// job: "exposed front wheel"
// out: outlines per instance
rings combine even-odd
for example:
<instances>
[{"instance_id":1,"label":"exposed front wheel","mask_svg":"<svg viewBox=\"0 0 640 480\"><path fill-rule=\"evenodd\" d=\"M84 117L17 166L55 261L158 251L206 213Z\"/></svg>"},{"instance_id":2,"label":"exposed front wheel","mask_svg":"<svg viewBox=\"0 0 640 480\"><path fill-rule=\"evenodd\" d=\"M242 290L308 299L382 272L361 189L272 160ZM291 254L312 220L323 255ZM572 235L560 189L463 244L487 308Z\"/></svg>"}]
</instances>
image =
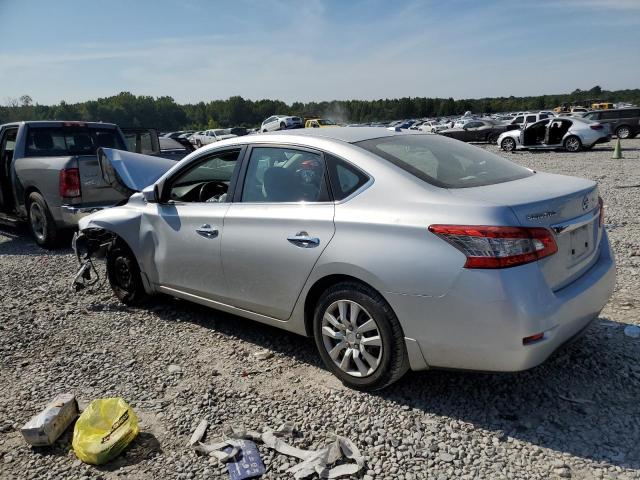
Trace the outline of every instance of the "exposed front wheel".
<instances>
[{"instance_id":1,"label":"exposed front wheel","mask_svg":"<svg viewBox=\"0 0 640 480\"><path fill-rule=\"evenodd\" d=\"M107 275L111 288L120 301L128 305L137 305L143 302L147 297L146 292L142 283L140 271L137 261L133 254L127 246L122 244L116 244L107 252Z\"/></svg>"},{"instance_id":2,"label":"exposed front wheel","mask_svg":"<svg viewBox=\"0 0 640 480\"><path fill-rule=\"evenodd\" d=\"M408 360L401 326L390 307L378 293L363 285L353 282L344 282L331 287L321 297L316 305L313 328L316 345L327 368L346 385L352 388L363 390L376 390L381 389L398 380L408 369Z\"/></svg>"},{"instance_id":3,"label":"exposed front wheel","mask_svg":"<svg viewBox=\"0 0 640 480\"><path fill-rule=\"evenodd\" d=\"M40 193L34 192L29 195L27 203L29 227L34 239L39 246L46 248L53 248L57 243L59 231L43 197Z\"/></svg>"},{"instance_id":4,"label":"exposed front wheel","mask_svg":"<svg viewBox=\"0 0 640 480\"><path fill-rule=\"evenodd\" d=\"M515 150L516 146L516 141L512 138L508 137L503 139L500 145L502 149L503 150L507 152L511 152Z\"/></svg>"},{"instance_id":5,"label":"exposed front wheel","mask_svg":"<svg viewBox=\"0 0 640 480\"><path fill-rule=\"evenodd\" d=\"M616 134L618 138L622 139L626 139L630 137L631 136L631 132L629 127L625 126L620 127L616 129Z\"/></svg>"},{"instance_id":6,"label":"exposed front wheel","mask_svg":"<svg viewBox=\"0 0 640 480\"><path fill-rule=\"evenodd\" d=\"M579 138L575 136L570 136L564 141L564 145L565 149L569 152L578 152L581 148L582 147L581 142Z\"/></svg>"}]
</instances>

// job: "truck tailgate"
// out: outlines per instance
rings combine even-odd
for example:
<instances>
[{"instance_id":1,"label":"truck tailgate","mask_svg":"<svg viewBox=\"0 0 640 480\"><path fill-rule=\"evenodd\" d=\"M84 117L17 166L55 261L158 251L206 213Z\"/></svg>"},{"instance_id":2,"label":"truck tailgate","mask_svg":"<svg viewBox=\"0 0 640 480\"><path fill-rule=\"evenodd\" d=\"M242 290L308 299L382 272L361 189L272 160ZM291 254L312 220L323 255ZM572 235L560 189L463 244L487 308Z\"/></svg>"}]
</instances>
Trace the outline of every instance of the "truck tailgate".
<instances>
[{"instance_id":1,"label":"truck tailgate","mask_svg":"<svg viewBox=\"0 0 640 480\"><path fill-rule=\"evenodd\" d=\"M96 154L89 156L77 156L77 162L79 171L81 186L81 202L85 205L102 205L115 204L127 197L113 188L106 183L102 176L102 172Z\"/></svg>"}]
</instances>

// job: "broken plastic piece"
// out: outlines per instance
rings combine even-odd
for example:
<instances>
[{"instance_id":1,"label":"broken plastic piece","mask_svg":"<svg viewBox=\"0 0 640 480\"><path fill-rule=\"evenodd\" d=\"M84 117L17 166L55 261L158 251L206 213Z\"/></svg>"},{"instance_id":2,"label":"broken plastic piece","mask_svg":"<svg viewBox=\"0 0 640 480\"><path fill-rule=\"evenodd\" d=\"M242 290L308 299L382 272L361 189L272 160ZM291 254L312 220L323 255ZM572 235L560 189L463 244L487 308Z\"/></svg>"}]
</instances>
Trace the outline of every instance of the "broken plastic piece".
<instances>
[{"instance_id":1,"label":"broken plastic piece","mask_svg":"<svg viewBox=\"0 0 640 480\"><path fill-rule=\"evenodd\" d=\"M304 450L288 444L281 437L290 435L294 432L293 423L287 422L275 430L268 429L261 433L260 432L231 427L224 428L224 435L229 438L210 444L199 443L194 446L195 450L215 457L222 462L227 462L236 457L242 448L240 442L247 439L261 442L268 448L273 449L282 454L298 458L303 461L287 470L288 473L292 473L297 480L306 478L316 473L322 478L335 479L343 476L354 475L364 467L364 459L356 445L349 439L336 435L331 443L317 450ZM332 467L335 463L350 459L352 463L345 463ZM230 446L237 447L226 451L220 451Z\"/></svg>"},{"instance_id":2,"label":"broken plastic piece","mask_svg":"<svg viewBox=\"0 0 640 480\"><path fill-rule=\"evenodd\" d=\"M255 443L249 440L239 440L240 448L239 453L227 463L228 472L231 480L242 480L250 478L254 478L260 476L266 472L265 467L260 457L259 452Z\"/></svg>"},{"instance_id":3,"label":"broken plastic piece","mask_svg":"<svg viewBox=\"0 0 640 480\"><path fill-rule=\"evenodd\" d=\"M202 440L208 426L208 422L203 418L189 440L189 446L193 446Z\"/></svg>"}]
</instances>

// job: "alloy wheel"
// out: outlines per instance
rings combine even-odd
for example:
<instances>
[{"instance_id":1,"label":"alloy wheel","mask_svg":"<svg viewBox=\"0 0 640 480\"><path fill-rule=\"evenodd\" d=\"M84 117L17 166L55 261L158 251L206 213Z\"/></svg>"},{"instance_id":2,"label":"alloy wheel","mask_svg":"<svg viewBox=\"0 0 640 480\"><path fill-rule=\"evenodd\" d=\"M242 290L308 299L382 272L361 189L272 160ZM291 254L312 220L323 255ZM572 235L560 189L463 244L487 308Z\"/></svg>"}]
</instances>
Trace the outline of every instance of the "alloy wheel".
<instances>
[{"instance_id":1,"label":"alloy wheel","mask_svg":"<svg viewBox=\"0 0 640 480\"><path fill-rule=\"evenodd\" d=\"M330 305L325 311L322 321L322 338L324 346L329 356L338 368L349 375L355 377L366 377L374 373L381 363L383 351L382 337L378 325L371 315L358 303L348 300L338 300Z\"/></svg>"},{"instance_id":2,"label":"alloy wheel","mask_svg":"<svg viewBox=\"0 0 640 480\"><path fill-rule=\"evenodd\" d=\"M501 145L502 149L506 151L513 151L515 148L515 141L511 138L506 138L502 141Z\"/></svg>"},{"instance_id":3,"label":"alloy wheel","mask_svg":"<svg viewBox=\"0 0 640 480\"><path fill-rule=\"evenodd\" d=\"M578 138L574 137L569 137L571 138L567 139L565 147L567 151L574 152L578 151L580 147L580 142Z\"/></svg>"},{"instance_id":4,"label":"alloy wheel","mask_svg":"<svg viewBox=\"0 0 640 480\"><path fill-rule=\"evenodd\" d=\"M625 139L629 137L630 135L630 131L628 127L620 127L619 129L618 127L617 134L618 138L623 139Z\"/></svg>"},{"instance_id":5,"label":"alloy wheel","mask_svg":"<svg viewBox=\"0 0 640 480\"><path fill-rule=\"evenodd\" d=\"M122 257L118 257L115 261L115 278L118 286L125 290L129 290L131 288L133 280L132 275L130 263L129 259Z\"/></svg>"},{"instance_id":6,"label":"alloy wheel","mask_svg":"<svg viewBox=\"0 0 640 480\"><path fill-rule=\"evenodd\" d=\"M46 220L43 212L39 204L35 202L33 202L30 207L30 216L29 214L31 228L38 241L43 242L46 237Z\"/></svg>"}]
</instances>

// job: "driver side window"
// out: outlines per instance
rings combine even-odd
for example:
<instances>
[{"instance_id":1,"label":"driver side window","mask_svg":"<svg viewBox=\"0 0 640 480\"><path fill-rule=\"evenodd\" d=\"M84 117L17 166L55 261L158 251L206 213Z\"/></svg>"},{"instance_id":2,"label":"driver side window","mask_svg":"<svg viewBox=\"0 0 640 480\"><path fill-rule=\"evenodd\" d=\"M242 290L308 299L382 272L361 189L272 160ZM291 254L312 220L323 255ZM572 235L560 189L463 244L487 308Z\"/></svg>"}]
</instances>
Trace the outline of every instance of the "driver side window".
<instances>
[{"instance_id":1,"label":"driver side window","mask_svg":"<svg viewBox=\"0 0 640 480\"><path fill-rule=\"evenodd\" d=\"M177 202L220 203L226 202L229 186L234 173L238 165L240 150L234 150L217 153L204 159L180 174L171 181L171 186L169 190L168 200L172 200Z\"/></svg>"}]
</instances>

